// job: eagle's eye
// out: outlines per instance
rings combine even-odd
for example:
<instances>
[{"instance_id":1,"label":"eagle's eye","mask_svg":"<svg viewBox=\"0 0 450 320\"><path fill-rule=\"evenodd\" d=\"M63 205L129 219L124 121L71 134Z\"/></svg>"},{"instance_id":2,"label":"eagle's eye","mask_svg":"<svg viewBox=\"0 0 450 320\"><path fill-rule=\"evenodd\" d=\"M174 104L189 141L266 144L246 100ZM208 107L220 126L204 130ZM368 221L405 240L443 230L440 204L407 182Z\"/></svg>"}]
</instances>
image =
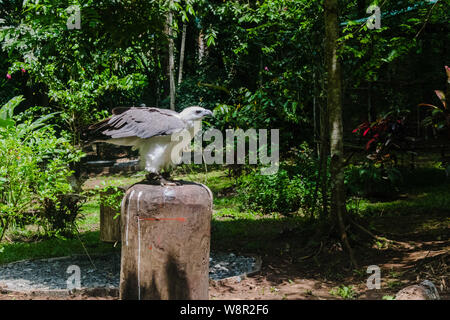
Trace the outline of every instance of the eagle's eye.
<instances>
[{"instance_id":1,"label":"eagle's eye","mask_svg":"<svg viewBox=\"0 0 450 320\"><path fill-rule=\"evenodd\" d=\"M197 110L196 113L196 114L200 114L201 112L201 110Z\"/></svg>"}]
</instances>

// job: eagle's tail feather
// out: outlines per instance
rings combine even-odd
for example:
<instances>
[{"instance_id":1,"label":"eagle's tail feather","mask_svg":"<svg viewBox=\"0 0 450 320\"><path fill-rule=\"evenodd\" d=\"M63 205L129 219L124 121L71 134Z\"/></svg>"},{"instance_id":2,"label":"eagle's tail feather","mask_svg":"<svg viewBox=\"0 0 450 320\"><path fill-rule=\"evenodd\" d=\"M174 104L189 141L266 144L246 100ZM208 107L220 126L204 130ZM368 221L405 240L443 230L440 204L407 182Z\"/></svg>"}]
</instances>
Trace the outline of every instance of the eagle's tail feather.
<instances>
[{"instance_id":1,"label":"eagle's tail feather","mask_svg":"<svg viewBox=\"0 0 450 320\"><path fill-rule=\"evenodd\" d=\"M110 118L103 120L88 127L88 129L92 131L93 132L97 132L102 129L108 126L108 121L109 123Z\"/></svg>"}]
</instances>

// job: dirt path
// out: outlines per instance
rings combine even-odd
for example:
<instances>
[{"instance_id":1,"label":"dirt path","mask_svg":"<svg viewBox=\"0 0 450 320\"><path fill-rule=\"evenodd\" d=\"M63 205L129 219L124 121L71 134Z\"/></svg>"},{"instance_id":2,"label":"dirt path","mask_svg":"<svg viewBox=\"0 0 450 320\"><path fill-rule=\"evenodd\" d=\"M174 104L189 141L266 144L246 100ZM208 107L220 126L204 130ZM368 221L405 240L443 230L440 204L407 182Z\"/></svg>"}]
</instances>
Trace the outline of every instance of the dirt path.
<instances>
[{"instance_id":1,"label":"dirt path","mask_svg":"<svg viewBox=\"0 0 450 320\"><path fill-rule=\"evenodd\" d=\"M438 289L442 299L448 300L450 296L448 285L450 260L449 253L449 241L410 242L397 242L392 248L366 256L362 262L367 262L360 270L365 270L369 264L377 264L381 269L381 290L368 290L366 286L366 280L369 275L364 272L344 271L340 267L330 274L326 261L336 261L331 257L321 257L321 261L305 261L301 263L294 263L286 259L263 257L263 263L261 271L257 274L239 281L231 279L214 282L210 281L210 300L217 300L282 300L319 300L342 299L342 296L331 294L332 289L341 286L352 287L356 299L381 299L385 296L393 296L402 288L426 279L432 280ZM76 295L68 297L61 297L49 295L17 294L9 294L0 292L0 300L110 300L118 299L113 296L95 296L95 292L89 295Z\"/></svg>"}]
</instances>

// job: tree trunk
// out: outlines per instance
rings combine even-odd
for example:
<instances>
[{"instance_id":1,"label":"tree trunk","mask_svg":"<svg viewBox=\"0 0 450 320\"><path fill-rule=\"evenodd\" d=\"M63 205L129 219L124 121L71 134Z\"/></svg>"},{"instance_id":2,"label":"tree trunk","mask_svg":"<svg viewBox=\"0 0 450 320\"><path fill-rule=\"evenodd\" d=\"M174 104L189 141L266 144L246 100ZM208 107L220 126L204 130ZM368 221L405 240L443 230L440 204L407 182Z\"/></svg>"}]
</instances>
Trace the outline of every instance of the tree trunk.
<instances>
[{"instance_id":1,"label":"tree trunk","mask_svg":"<svg viewBox=\"0 0 450 320\"><path fill-rule=\"evenodd\" d=\"M7 230L9 225L10 219L8 216L5 220L1 219L0 220L0 225L1 229L0 236L0 242L2 241L5 234Z\"/></svg>"},{"instance_id":2,"label":"tree trunk","mask_svg":"<svg viewBox=\"0 0 450 320\"><path fill-rule=\"evenodd\" d=\"M181 39L180 57L179 67L178 80L178 85L180 85L182 81L183 73L183 69L185 53L185 45L186 39L187 25L185 22L183 25L182 40Z\"/></svg>"},{"instance_id":3,"label":"tree trunk","mask_svg":"<svg viewBox=\"0 0 450 320\"><path fill-rule=\"evenodd\" d=\"M450 140L450 114L449 110L450 102L450 68L447 67L449 66L445 66L447 77L446 90L445 97L447 106L446 113L447 128L448 132L448 137Z\"/></svg>"},{"instance_id":4,"label":"tree trunk","mask_svg":"<svg viewBox=\"0 0 450 320\"><path fill-rule=\"evenodd\" d=\"M174 47L173 30L172 26L173 20L173 12L169 9L167 22L168 28L168 33L169 55L169 62L168 66L170 93L170 108L171 110L175 110L175 78L174 71L175 73L174 67L175 69L174 56ZM172 0L171 3L172 5Z\"/></svg>"},{"instance_id":5,"label":"tree trunk","mask_svg":"<svg viewBox=\"0 0 450 320\"><path fill-rule=\"evenodd\" d=\"M375 117L373 115L372 98L372 84L369 80L368 85L367 93L368 95L367 100L368 108L367 112L368 118L368 120L370 123L375 120Z\"/></svg>"},{"instance_id":6,"label":"tree trunk","mask_svg":"<svg viewBox=\"0 0 450 320\"><path fill-rule=\"evenodd\" d=\"M324 220L328 215L328 152L329 148L328 137L329 132L328 117L327 107L325 104L320 110L320 165L321 176L320 183L322 198L322 209L321 216Z\"/></svg>"},{"instance_id":7,"label":"tree trunk","mask_svg":"<svg viewBox=\"0 0 450 320\"><path fill-rule=\"evenodd\" d=\"M155 71L155 106L158 107L161 100L161 83L162 73L164 69L160 67L157 67ZM158 45L155 49L156 57L155 66L159 66L163 65L161 54L159 46Z\"/></svg>"},{"instance_id":8,"label":"tree trunk","mask_svg":"<svg viewBox=\"0 0 450 320\"><path fill-rule=\"evenodd\" d=\"M356 268L356 262L353 255L353 252L349 244L345 226L346 208L346 196L344 186L344 165L343 142L342 97L341 68L337 52L337 40L339 35L338 12L338 0L325 0L324 4L325 14L325 55L327 70L327 106L329 118L330 132L330 142L331 164L330 170L331 176L331 212L337 223L339 228L342 243L349 253L352 265Z\"/></svg>"},{"instance_id":9,"label":"tree trunk","mask_svg":"<svg viewBox=\"0 0 450 320\"><path fill-rule=\"evenodd\" d=\"M205 48L204 37L203 30L200 30L199 36L198 39L198 57L199 63L202 63L203 59L205 55Z\"/></svg>"}]
</instances>

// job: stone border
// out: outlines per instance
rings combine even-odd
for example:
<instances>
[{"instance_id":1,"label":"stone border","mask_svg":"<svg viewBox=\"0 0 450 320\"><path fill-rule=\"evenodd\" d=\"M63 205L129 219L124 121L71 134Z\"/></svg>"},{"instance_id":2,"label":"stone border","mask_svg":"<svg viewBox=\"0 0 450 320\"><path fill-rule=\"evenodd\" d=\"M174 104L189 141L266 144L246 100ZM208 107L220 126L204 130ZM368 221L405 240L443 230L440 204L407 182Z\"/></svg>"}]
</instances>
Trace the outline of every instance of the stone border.
<instances>
[{"instance_id":1,"label":"stone border","mask_svg":"<svg viewBox=\"0 0 450 320\"><path fill-rule=\"evenodd\" d=\"M89 257L85 254L74 254L72 255L59 257L45 258L40 258L24 259L4 264L0 264L0 267L5 266L11 266L15 264L32 261L45 261L49 262L63 260L72 258L83 257ZM95 253L88 256L93 257L99 257L111 255L111 253Z\"/></svg>"},{"instance_id":2,"label":"stone border","mask_svg":"<svg viewBox=\"0 0 450 320\"><path fill-rule=\"evenodd\" d=\"M221 279L210 279L210 282L216 283L220 283L222 281L233 281L239 282L248 277L256 274L260 272L261 271L262 263L262 259L260 256L252 254L239 254L242 256L255 258L255 265L254 270L251 271L246 273L240 274L242 275L233 276Z\"/></svg>"},{"instance_id":3,"label":"stone border","mask_svg":"<svg viewBox=\"0 0 450 320\"><path fill-rule=\"evenodd\" d=\"M81 295L87 295L91 297L107 297L105 296L119 297L119 288L82 288L84 289L69 291L71 290L22 290L24 291L13 290L0 286L0 294L24 294L28 295L33 296L45 295L51 297L67 297L76 295L80 294Z\"/></svg>"},{"instance_id":4,"label":"stone border","mask_svg":"<svg viewBox=\"0 0 450 320\"><path fill-rule=\"evenodd\" d=\"M73 295L80 294L84 294L89 295L94 297L97 296L119 296L118 288L83 288L79 290L75 290L71 291L66 289L40 290L16 290L8 289L0 284L0 293L7 294L18 294L16 293L31 295L47 295L51 297L67 297ZM86 257L89 259L86 254L74 254L72 255L59 257L45 258L25 259L4 264L1 264L0 267L5 266L12 266L20 263L32 261L40 261L49 262L63 260L73 258L82 257ZM91 257L99 257L111 255L111 253L97 253L89 255Z\"/></svg>"},{"instance_id":5,"label":"stone border","mask_svg":"<svg viewBox=\"0 0 450 320\"><path fill-rule=\"evenodd\" d=\"M92 297L101 297L108 296L119 297L119 288L104 288L100 287L94 288L83 288L79 290L63 290L59 289L55 290L21 290L23 291L8 289L0 285L0 293L3 294L18 294L16 293L31 295L46 295L52 297L67 297L78 294L91 296ZM219 283L222 281L233 281L239 282L248 277L256 274L261 271L262 261L262 257L252 254L239 254L247 257L251 257L255 259L255 266L253 271L239 275L216 280L214 279L209 279L210 282ZM50 262L79 257L87 257L86 254L75 254L68 256L38 259L25 259L0 265L0 266L9 266L20 263L31 261L45 261ZM110 255L110 254L101 254L92 254L91 257L98 257Z\"/></svg>"}]
</instances>

